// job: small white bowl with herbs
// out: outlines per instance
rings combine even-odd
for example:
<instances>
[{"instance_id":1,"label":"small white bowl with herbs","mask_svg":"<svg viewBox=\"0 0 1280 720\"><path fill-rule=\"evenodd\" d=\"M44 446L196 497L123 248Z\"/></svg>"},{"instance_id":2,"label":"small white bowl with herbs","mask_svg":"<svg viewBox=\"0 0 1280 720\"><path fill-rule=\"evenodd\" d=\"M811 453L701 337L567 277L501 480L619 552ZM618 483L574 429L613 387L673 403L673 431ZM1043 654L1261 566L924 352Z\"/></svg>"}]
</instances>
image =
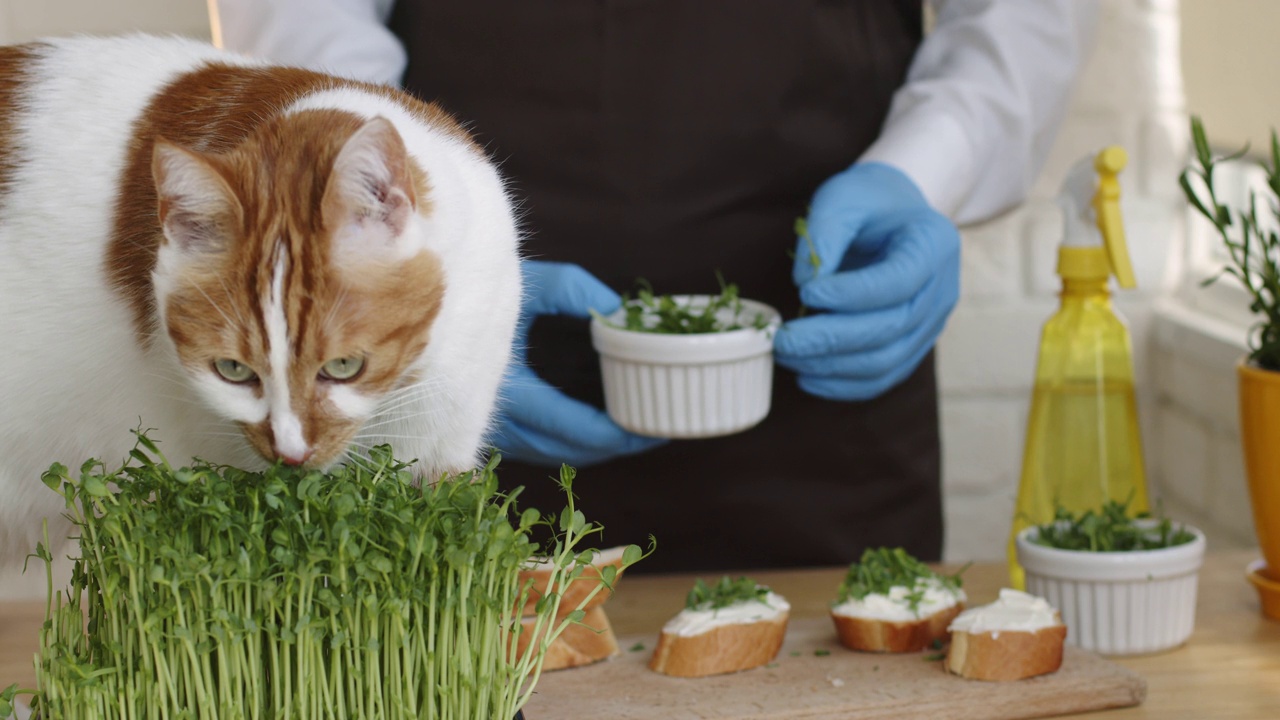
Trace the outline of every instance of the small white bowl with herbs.
<instances>
[{"instance_id":1,"label":"small white bowl with herbs","mask_svg":"<svg viewBox=\"0 0 1280 720\"><path fill-rule=\"evenodd\" d=\"M624 298L623 307L608 316L594 315L591 325L592 344L600 354L606 410L612 419L627 430L647 436L681 439L715 437L743 431L761 422L770 410L773 369L773 337L781 323L779 312L765 304L740 298L735 284L723 285L720 295L655 295L648 286L640 290L635 298Z\"/></svg>"},{"instance_id":2,"label":"small white bowl with herbs","mask_svg":"<svg viewBox=\"0 0 1280 720\"><path fill-rule=\"evenodd\" d=\"M1205 537L1199 529L1162 518L1129 515L1126 503L1109 502L1099 511L1074 514L1060 510L1054 522L1028 528L1016 536L1016 556L1025 571L1027 592L1043 597L1060 612L1068 631L1066 642L1107 655L1136 655L1173 649L1188 641L1194 626L1198 579L1205 549Z\"/></svg>"}]
</instances>

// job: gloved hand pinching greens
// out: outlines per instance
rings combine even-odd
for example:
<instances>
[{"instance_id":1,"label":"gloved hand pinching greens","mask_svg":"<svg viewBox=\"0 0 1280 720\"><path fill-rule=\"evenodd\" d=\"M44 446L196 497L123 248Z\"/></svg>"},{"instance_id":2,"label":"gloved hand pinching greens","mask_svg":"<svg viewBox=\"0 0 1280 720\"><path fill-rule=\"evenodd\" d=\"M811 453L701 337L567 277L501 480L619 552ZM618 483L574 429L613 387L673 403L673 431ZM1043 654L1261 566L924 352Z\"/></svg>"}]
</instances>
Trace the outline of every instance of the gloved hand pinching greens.
<instances>
[{"instance_id":1,"label":"gloved hand pinching greens","mask_svg":"<svg viewBox=\"0 0 1280 720\"><path fill-rule=\"evenodd\" d=\"M535 317L541 315L563 315L588 319L590 309L608 315L622 304L619 295L581 267L573 264L526 260L521 263L525 293L516 338L516 357L500 389L499 413L491 443L507 457L539 465L556 466L565 463L577 467L584 467L617 457L642 452L664 444L665 440L635 435L618 426L603 410L569 397L536 375L525 363L525 349L530 325Z\"/></svg>"},{"instance_id":2,"label":"gloved hand pinching greens","mask_svg":"<svg viewBox=\"0 0 1280 720\"><path fill-rule=\"evenodd\" d=\"M812 394L835 400L861 400L876 397L909 377L933 346L959 296L960 238L954 223L931 207L913 181L901 171L883 163L858 163L822 183L813 197L806 223L809 238L799 237L793 276L808 314L785 324L775 338L775 360L798 374L799 387ZM811 261L811 250L817 255L817 268Z\"/></svg>"}]
</instances>

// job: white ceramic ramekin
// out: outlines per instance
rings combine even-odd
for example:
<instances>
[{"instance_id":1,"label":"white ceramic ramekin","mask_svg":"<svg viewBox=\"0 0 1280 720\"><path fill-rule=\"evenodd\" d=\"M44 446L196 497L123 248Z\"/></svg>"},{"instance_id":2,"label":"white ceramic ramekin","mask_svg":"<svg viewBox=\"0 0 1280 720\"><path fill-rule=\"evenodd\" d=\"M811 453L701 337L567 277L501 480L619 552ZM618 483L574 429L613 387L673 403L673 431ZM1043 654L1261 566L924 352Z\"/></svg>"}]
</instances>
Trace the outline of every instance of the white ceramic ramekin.
<instances>
[{"instance_id":1,"label":"white ceramic ramekin","mask_svg":"<svg viewBox=\"0 0 1280 720\"><path fill-rule=\"evenodd\" d=\"M630 331L614 326L623 324L625 311L621 309L603 320L597 317L591 323L592 344L600 354L606 410L616 423L635 433L657 437L690 439L727 435L750 428L764 419L770 408L773 367L772 353L773 337L782 320L776 310L761 303L743 299L743 316L754 317L763 313L765 328L750 327L718 333L665 334ZM675 296L677 302L699 302L698 296Z\"/></svg>"},{"instance_id":2,"label":"white ceramic ramekin","mask_svg":"<svg viewBox=\"0 0 1280 720\"><path fill-rule=\"evenodd\" d=\"M1016 537L1016 555L1025 572L1027 592L1040 596L1058 609L1068 629L1067 642L1092 651L1110 655L1134 655L1168 650L1184 643L1191 635L1194 625L1199 570L1205 550L1205 535L1195 527L1183 526L1195 535L1193 542L1164 549L1121 552L1091 552L1062 550L1035 544L1030 539L1038 531L1034 526L1023 531Z\"/></svg>"}]
</instances>

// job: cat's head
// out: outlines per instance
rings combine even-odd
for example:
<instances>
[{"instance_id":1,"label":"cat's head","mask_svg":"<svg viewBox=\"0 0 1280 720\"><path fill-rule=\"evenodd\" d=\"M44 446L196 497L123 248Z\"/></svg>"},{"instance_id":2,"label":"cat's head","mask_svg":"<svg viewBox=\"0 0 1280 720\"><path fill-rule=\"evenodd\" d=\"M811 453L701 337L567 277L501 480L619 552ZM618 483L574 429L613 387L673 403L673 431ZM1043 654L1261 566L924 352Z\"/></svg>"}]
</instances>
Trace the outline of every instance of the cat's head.
<instances>
[{"instance_id":1,"label":"cat's head","mask_svg":"<svg viewBox=\"0 0 1280 720\"><path fill-rule=\"evenodd\" d=\"M428 180L408 155L400 135L389 121L379 118L367 121L339 111L304 111L267 122L240 145L225 152L204 153L157 140L152 165L164 237L153 276L162 329L172 341L180 363L206 402L219 414L238 423L251 446L266 459L322 467L339 460L355 435L388 393L415 381L415 364L426 348L444 293L444 276L438 256L425 248L430 221Z\"/></svg>"}]
</instances>

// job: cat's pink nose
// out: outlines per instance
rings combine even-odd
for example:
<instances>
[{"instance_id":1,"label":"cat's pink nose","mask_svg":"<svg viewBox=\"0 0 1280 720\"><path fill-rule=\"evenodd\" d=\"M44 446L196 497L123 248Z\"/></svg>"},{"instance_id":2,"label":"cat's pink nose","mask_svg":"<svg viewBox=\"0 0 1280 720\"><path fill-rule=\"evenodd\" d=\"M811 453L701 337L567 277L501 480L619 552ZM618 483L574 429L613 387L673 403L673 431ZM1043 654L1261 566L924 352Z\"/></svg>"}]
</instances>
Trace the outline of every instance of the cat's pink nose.
<instances>
[{"instance_id":1,"label":"cat's pink nose","mask_svg":"<svg viewBox=\"0 0 1280 720\"><path fill-rule=\"evenodd\" d=\"M307 462L314 454L314 449L308 449L300 454L296 453L290 453L282 452L277 449L277 455L284 464L292 466L300 466Z\"/></svg>"}]
</instances>

